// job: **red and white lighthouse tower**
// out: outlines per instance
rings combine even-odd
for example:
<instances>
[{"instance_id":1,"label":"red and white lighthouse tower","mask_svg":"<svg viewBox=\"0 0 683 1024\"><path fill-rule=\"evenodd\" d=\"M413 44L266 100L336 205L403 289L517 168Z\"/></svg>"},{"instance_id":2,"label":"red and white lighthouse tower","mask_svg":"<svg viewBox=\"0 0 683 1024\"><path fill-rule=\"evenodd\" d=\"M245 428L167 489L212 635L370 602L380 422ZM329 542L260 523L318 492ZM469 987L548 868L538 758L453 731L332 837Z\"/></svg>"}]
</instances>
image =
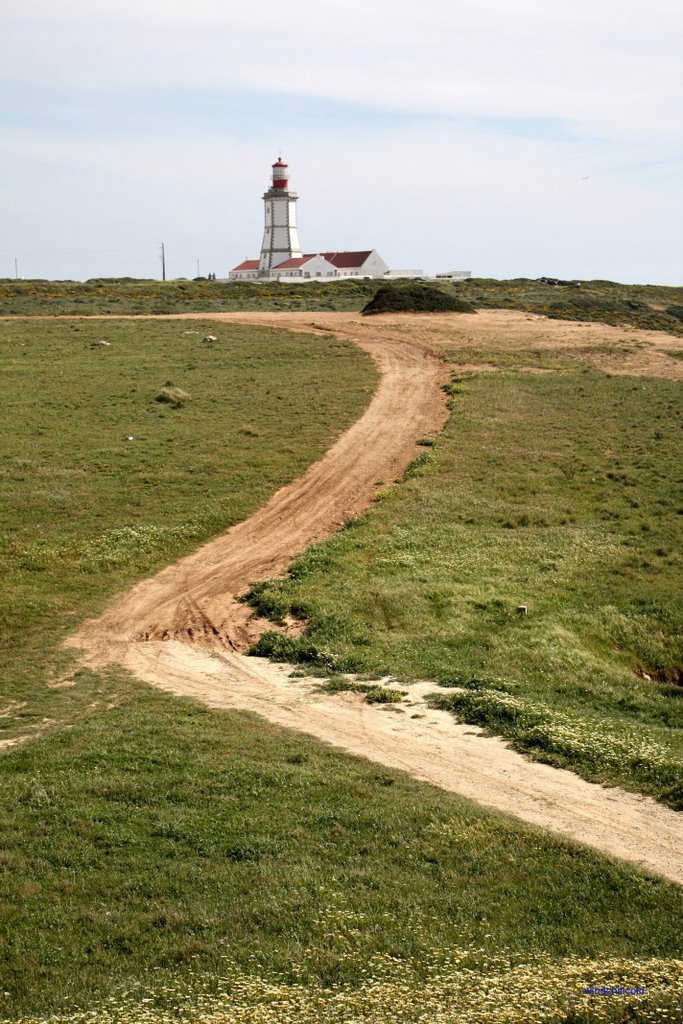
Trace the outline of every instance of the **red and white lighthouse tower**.
<instances>
[{"instance_id":1,"label":"red and white lighthouse tower","mask_svg":"<svg viewBox=\"0 0 683 1024\"><path fill-rule=\"evenodd\" d=\"M290 258L303 256L298 233L296 214L296 205L298 194L289 190L289 177L288 166L280 157L272 166L272 186L263 194L265 219L264 232L258 271L259 275L268 275L271 270Z\"/></svg>"}]
</instances>

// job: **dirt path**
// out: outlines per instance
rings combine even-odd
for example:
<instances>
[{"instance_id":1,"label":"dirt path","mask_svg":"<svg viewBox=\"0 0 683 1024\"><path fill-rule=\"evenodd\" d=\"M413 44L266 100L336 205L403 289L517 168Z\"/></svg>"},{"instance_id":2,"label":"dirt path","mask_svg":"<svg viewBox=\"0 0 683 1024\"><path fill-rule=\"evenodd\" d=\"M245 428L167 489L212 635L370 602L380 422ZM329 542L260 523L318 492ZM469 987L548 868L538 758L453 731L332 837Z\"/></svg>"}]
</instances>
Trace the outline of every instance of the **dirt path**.
<instances>
[{"instance_id":1,"label":"dirt path","mask_svg":"<svg viewBox=\"0 0 683 1024\"><path fill-rule=\"evenodd\" d=\"M356 694L317 695L310 680L289 680L288 669L240 654L260 628L235 598L253 581L284 573L293 557L368 505L378 486L397 478L415 454L415 439L440 429L447 415L441 385L447 373L438 351L503 340L512 348L571 346L588 350L625 336L622 329L552 321L496 311L471 317L397 317L361 321L356 314L186 314L182 318L256 323L296 330L331 331L353 339L375 358L383 376L365 415L301 478L278 492L261 510L200 550L133 588L96 620L85 622L69 644L82 649L84 662L93 666L119 662L145 681L173 693L192 696L213 707L249 709L278 724L303 731L350 752L408 772L418 778L586 844L683 884L683 818L648 798L587 783L573 774L526 760L497 739L483 737L475 727L457 724L449 713L428 710L422 698L434 685L419 683L410 688L410 707L402 711L366 705ZM664 351L681 345L680 340L647 334L636 352L639 370L616 354L612 371L677 377L683 368Z\"/></svg>"},{"instance_id":2,"label":"dirt path","mask_svg":"<svg viewBox=\"0 0 683 1024\"><path fill-rule=\"evenodd\" d=\"M294 556L339 528L346 520L366 508L381 485L398 478L416 454L415 439L438 432L447 418L446 398L441 386L449 376L447 368L429 343L408 345L401 338L366 339L358 343L374 357L381 372L380 384L365 414L300 479L278 491L258 512L188 557L136 586L95 622L87 623L78 636L90 649L110 653L114 642L176 638L191 642L218 640L234 650L244 650L250 639L245 631L249 610L234 600L251 582L284 573ZM318 331L310 321L285 314L277 317L233 315L230 319Z\"/></svg>"}]
</instances>

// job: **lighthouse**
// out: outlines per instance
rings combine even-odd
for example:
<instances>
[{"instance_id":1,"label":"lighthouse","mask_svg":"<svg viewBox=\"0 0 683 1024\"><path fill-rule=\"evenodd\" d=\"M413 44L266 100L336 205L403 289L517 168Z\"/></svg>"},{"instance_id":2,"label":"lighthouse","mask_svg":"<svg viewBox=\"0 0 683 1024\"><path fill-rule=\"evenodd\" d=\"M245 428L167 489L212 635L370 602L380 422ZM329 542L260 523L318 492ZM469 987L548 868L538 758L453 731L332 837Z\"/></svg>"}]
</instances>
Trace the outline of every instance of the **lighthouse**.
<instances>
[{"instance_id":1,"label":"lighthouse","mask_svg":"<svg viewBox=\"0 0 683 1024\"><path fill-rule=\"evenodd\" d=\"M269 280L289 282L346 278L381 278L390 274L388 266L375 250L332 251L304 254L299 239L296 210L298 194L289 189L289 167L279 156L272 168L271 186L263 195L265 225L259 260L247 258L229 271L228 280L233 281L246 281L262 283ZM402 271L401 276L422 276L422 271Z\"/></svg>"},{"instance_id":2,"label":"lighthouse","mask_svg":"<svg viewBox=\"0 0 683 1024\"><path fill-rule=\"evenodd\" d=\"M280 157L272 166L271 187L263 194L264 206L264 231L258 270L258 276L270 276L270 272L285 261L303 256L297 228L296 205L299 195L289 189L289 167Z\"/></svg>"}]
</instances>

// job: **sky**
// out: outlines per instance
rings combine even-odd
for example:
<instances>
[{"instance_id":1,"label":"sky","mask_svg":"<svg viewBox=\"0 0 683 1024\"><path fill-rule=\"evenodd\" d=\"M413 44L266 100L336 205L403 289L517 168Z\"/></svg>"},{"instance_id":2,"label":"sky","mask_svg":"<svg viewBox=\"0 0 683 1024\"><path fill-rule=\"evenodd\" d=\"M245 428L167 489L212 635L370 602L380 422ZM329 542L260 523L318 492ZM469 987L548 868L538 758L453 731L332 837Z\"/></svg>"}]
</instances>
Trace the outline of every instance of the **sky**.
<instances>
[{"instance_id":1,"label":"sky","mask_svg":"<svg viewBox=\"0 0 683 1024\"><path fill-rule=\"evenodd\" d=\"M0 277L75 279L104 276L161 277L160 244L164 243L168 277L224 276L245 257L258 258L263 228L263 192L269 185L270 167L280 153L290 166L290 187L298 192L299 229L304 252L375 248L392 268L422 268L426 273L470 269L476 277L600 278L635 283L683 285L683 4L680 0L287 0L126 0L96 5L90 0L21 0L0 15Z\"/></svg>"}]
</instances>

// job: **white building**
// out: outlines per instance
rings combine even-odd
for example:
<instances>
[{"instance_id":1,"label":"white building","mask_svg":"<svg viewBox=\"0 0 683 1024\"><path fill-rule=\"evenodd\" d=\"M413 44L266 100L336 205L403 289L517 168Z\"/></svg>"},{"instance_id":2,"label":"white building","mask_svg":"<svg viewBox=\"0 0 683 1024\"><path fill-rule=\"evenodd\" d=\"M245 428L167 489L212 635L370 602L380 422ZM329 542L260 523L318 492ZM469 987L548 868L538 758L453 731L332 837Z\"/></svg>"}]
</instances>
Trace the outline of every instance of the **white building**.
<instances>
[{"instance_id":1,"label":"white building","mask_svg":"<svg viewBox=\"0 0 683 1024\"><path fill-rule=\"evenodd\" d=\"M279 280L288 281L351 278L381 278L389 273L389 268L375 250L344 252L334 251L304 255L299 238L296 213L297 193L289 190L288 165L279 158L272 166L272 181L270 189L264 195L264 231L260 259L246 259L229 272L229 280Z\"/></svg>"}]
</instances>

